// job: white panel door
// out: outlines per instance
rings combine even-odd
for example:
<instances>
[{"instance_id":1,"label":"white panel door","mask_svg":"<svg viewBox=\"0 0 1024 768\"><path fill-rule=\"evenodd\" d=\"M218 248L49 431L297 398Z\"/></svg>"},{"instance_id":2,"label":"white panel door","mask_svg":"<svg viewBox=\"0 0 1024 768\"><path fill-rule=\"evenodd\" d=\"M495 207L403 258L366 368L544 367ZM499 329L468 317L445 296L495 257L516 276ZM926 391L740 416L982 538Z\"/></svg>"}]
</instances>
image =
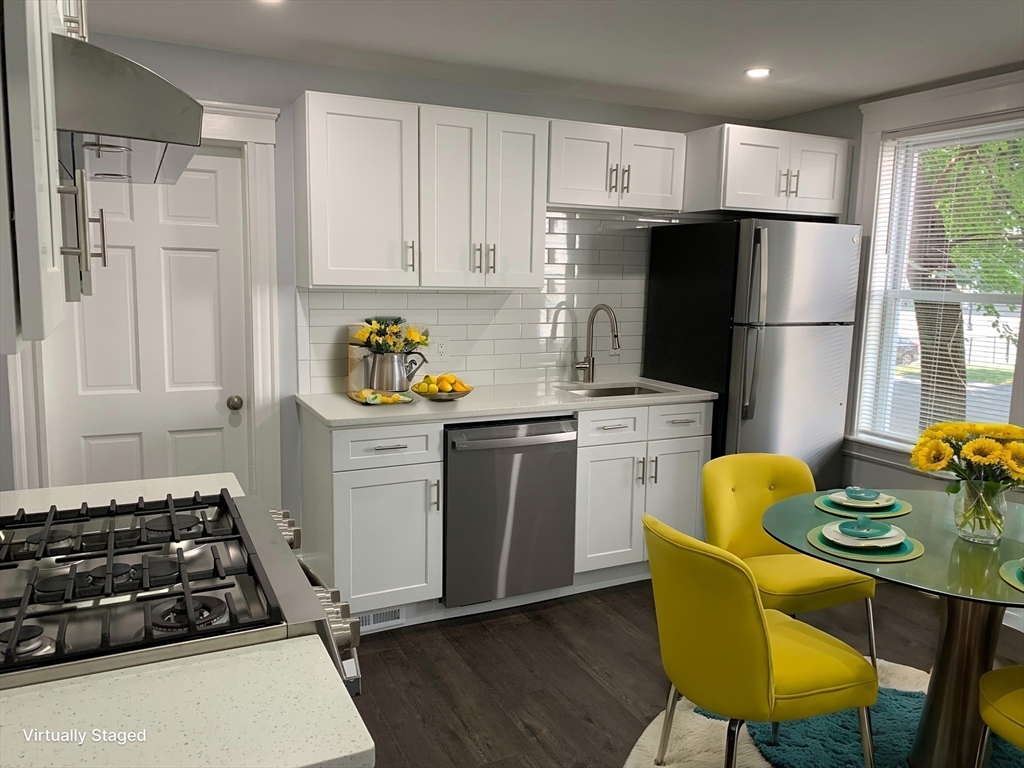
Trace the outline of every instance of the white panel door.
<instances>
[{"instance_id":1,"label":"white panel door","mask_svg":"<svg viewBox=\"0 0 1024 768\"><path fill-rule=\"evenodd\" d=\"M487 171L487 113L427 106L420 108L420 169L421 285L435 287L484 287L484 251Z\"/></svg>"},{"instance_id":2,"label":"white panel door","mask_svg":"<svg viewBox=\"0 0 1024 768\"><path fill-rule=\"evenodd\" d=\"M622 129L618 127L553 120L551 124L550 167L548 202L555 204L575 204L611 207L618 207Z\"/></svg>"},{"instance_id":3,"label":"white panel door","mask_svg":"<svg viewBox=\"0 0 1024 768\"><path fill-rule=\"evenodd\" d=\"M632 208L678 210L682 207L686 138L685 134L631 128L622 128L620 205Z\"/></svg>"},{"instance_id":4,"label":"white panel door","mask_svg":"<svg viewBox=\"0 0 1024 768\"><path fill-rule=\"evenodd\" d=\"M488 115L487 165L487 220L485 258L486 286L496 288L541 288L544 277L545 245L545 187L547 174L548 121L536 118L492 113Z\"/></svg>"},{"instance_id":5,"label":"white panel door","mask_svg":"<svg viewBox=\"0 0 1024 768\"><path fill-rule=\"evenodd\" d=\"M724 207L752 210L787 210L787 189L791 133L755 127L730 125L727 130L724 190Z\"/></svg>"},{"instance_id":6,"label":"white panel door","mask_svg":"<svg viewBox=\"0 0 1024 768\"><path fill-rule=\"evenodd\" d=\"M704 436L648 442L646 513L687 535L704 539L701 487L702 466L710 459L711 441L710 436Z\"/></svg>"},{"instance_id":7,"label":"white panel door","mask_svg":"<svg viewBox=\"0 0 1024 768\"><path fill-rule=\"evenodd\" d=\"M418 286L418 105L311 92L307 100L308 178L309 241L311 280L317 286Z\"/></svg>"},{"instance_id":8,"label":"white panel door","mask_svg":"<svg viewBox=\"0 0 1024 768\"><path fill-rule=\"evenodd\" d=\"M251 464L249 441L250 418L246 350L240 158L221 150L200 150L175 186L90 182L92 216L102 207L107 219L108 267L102 268L94 258L93 295L70 307L71 318L43 343L47 438L52 486L231 471L245 489L249 487ZM225 400L235 393L245 402L241 411L229 411Z\"/></svg>"},{"instance_id":9,"label":"white panel door","mask_svg":"<svg viewBox=\"0 0 1024 768\"><path fill-rule=\"evenodd\" d=\"M443 497L441 485L442 463L435 463L392 468L334 473L334 585L356 613L441 597L442 591L443 516L440 501Z\"/></svg>"},{"instance_id":10,"label":"white panel door","mask_svg":"<svg viewBox=\"0 0 1024 768\"><path fill-rule=\"evenodd\" d=\"M57 152L57 135L53 97L52 32L64 32L57 1L27 2L23 0L3 0L3 27L6 79L6 116L10 157L11 203L15 213L15 244L17 256L21 337L26 340L42 340L52 333L65 317L65 293L60 208L57 190L60 180Z\"/></svg>"},{"instance_id":11,"label":"white panel door","mask_svg":"<svg viewBox=\"0 0 1024 768\"><path fill-rule=\"evenodd\" d=\"M644 510L645 482L644 473L646 442L578 448L577 461L576 543L575 573L642 561L643 557L642 515Z\"/></svg>"},{"instance_id":12,"label":"white panel door","mask_svg":"<svg viewBox=\"0 0 1024 768\"><path fill-rule=\"evenodd\" d=\"M844 139L798 134L793 134L791 139L790 162L790 189L791 195L788 199L788 210L794 212L838 215L843 212L847 182L847 172L850 143Z\"/></svg>"}]
</instances>

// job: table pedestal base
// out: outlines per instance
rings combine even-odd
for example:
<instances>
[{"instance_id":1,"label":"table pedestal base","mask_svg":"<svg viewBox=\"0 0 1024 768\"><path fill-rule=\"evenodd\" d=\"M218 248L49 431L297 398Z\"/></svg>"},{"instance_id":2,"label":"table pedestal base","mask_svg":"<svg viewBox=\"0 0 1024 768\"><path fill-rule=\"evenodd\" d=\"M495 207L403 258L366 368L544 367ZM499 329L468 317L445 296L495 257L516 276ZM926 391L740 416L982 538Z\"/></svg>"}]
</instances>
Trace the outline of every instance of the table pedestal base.
<instances>
[{"instance_id":1,"label":"table pedestal base","mask_svg":"<svg viewBox=\"0 0 1024 768\"><path fill-rule=\"evenodd\" d=\"M992 669L1005 607L960 599L941 597L939 640L927 695L909 762L911 768L930 768L969 767L974 765L983 730L979 709L979 680L984 673Z\"/></svg>"}]
</instances>

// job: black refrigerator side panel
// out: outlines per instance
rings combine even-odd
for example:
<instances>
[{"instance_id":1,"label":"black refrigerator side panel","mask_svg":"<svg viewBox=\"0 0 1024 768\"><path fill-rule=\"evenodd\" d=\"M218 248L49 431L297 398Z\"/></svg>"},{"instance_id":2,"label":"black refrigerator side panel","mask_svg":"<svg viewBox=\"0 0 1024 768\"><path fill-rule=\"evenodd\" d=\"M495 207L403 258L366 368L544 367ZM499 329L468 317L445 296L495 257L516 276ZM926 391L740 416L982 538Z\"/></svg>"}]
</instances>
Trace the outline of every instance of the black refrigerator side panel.
<instances>
[{"instance_id":1,"label":"black refrigerator side panel","mask_svg":"<svg viewBox=\"0 0 1024 768\"><path fill-rule=\"evenodd\" d=\"M646 302L642 364L642 377L713 391L720 396L714 404L712 454L718 456L724 453L734 301L740 233L740 221L662 226L652 228Z\"/></svg>"}]
</instances>

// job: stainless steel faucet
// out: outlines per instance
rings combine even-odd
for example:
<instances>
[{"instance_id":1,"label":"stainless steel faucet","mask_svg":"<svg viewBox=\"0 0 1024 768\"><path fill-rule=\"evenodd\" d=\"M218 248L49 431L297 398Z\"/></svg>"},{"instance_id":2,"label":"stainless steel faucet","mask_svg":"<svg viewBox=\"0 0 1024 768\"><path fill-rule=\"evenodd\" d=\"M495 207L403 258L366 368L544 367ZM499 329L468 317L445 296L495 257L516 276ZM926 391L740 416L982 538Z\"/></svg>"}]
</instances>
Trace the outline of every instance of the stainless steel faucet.
<instances>
[{"instance_id":1,"label":"stainless steel faucet","mask_svg":"<svg viewBox=\"0 0 1024 768\"><path fill-rule=\"evenodd\" d=\"M604 310L609 317L611 336L611 349L616 350L620 349L618 328L616 315L609 305L602 303L594 306L587 321L587 336L586 355L583 360L575 363L574 368L583 372L583 381L589 383L595 381L595 361L593 355L593 347L594 325L597 314L600 310Z\"/></svg>"}]
</instances>

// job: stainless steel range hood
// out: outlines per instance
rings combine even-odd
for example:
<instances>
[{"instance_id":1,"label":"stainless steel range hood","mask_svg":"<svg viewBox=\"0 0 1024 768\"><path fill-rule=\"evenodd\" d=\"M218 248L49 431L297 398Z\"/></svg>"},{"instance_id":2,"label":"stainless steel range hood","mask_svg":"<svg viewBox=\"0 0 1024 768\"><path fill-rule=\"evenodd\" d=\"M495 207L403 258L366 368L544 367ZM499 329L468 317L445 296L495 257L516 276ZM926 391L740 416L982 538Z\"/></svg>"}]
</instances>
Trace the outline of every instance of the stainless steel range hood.
<instances>
[{"instance_id":1,"label":"stainless steel range hood","mask_svg":"<svg viewBox=\"0 0 1024 768\"><path fill-rule=\"evenodd\" d=\"M197 101L152 71L124 57L84 41L55 34L52 38L56 121L58 131L71 133L76 167L85 167L88 178L96 180L129 181L137 183L175 183L201 143L203 108Z\"/></svg>"}]
</instances>

